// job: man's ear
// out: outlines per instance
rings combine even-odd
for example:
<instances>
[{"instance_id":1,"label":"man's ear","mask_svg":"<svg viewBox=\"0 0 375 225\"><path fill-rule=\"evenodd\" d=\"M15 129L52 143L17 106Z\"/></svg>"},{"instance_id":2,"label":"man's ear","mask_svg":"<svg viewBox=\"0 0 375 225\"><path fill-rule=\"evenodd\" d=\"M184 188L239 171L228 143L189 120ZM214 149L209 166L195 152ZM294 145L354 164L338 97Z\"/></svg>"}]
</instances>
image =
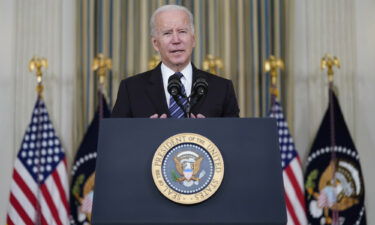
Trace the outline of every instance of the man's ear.
<instances>
[{"instance_id":1,"label":"man's ear","mask_svg":"<svg viewBox=\"0 0 375 225\"><path fill-rule=\"evenodd\" d=\"M152 36L151 41L153 46L156 51L159 52L159 48L157 40L153 37Z\"/></svg>"}]
</instances>

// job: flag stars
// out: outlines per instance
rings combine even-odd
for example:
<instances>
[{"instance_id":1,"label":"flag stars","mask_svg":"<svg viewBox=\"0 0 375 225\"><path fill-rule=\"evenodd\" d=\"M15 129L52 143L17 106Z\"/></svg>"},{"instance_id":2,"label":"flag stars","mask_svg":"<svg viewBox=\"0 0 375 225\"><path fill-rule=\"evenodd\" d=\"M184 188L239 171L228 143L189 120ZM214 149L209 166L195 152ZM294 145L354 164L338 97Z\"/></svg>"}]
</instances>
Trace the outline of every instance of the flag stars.
<instances>
[{"instance_id":1,"label":"flag stars","mask_svg":"<svg viewBox=\"0 0 375 225\"><path fill-rule=\"evenodd\" d=\"M31 166L32 164L32 160L31 159L27 159L26 164L27 162L27 165Z\"/></svg>"}]
</instances>

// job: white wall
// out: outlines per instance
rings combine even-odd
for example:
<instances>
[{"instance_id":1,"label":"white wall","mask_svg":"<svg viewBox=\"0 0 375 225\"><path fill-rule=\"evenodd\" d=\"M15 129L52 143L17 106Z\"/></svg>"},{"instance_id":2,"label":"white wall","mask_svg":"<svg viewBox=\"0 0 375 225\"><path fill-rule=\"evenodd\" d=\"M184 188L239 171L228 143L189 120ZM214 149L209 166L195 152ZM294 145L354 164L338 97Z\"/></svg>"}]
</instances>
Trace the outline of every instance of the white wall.
<instances>
[{"instance_id":1,"label":"white wall","mask_svg":"<svg viewBox=\"0 0 375 225\"><path fill-rule=\"evenodd\" d=\"M0 116L1 120L0 131L0 139L2 147L0 154L0 224L5 224L6 215L9 201L8 199L14 160L19 148L24 133L31 117L32 108L36 100L36 79L34 74L28 71L28 62L34 55L46 57L49 61L49 66L44 75L44 98L57 134L60 138L67 154L69 163L72 156L73 135L72 131L74 115L73 114L75 82L75 4L75 0L63 1L51 1L47 0L29 1L17 0L13 1L7 0L0 0L0 47L1 51L0 58Z\"/></svg>"},{"instance_id":2,"label":"white wall","mask_svg":"<svg viewBox=\"0 0 375 225\"><path fill-rule=\"evenodd\" d=\"M356 32L357 62L357 88L356 109L357 109L355 121L355 139L357 148L360 150L362 167L365 178L366 198L367 214L368 224L375 224L375 177L374 173L375 169L375 112L375 12L375 0L361 0L356 2Z\"/></svg>"},{"instance_id":3,"label":"white wall","mask_svg":"<svg viewBox=\"0 0 375 225\"><path fill-rule=\"evenodd\" d=\"M14 51L15 43L14 39L15 35L14 29L15 25L15 1L0 0L0 28L1 32L0 37L0 49L2 50L0 56L0 122L0 144L1 142L0 158L0 223L5 224L6 211L8 202L9 186L11 180L12 168L14 161L15 151L14 138L14 107L15 95L14 70L14 58L15 56Z\"/></svg>"},{"instance_id":4,"label":"white wall","mask_svg":"<svg viewBox=\"0 0 375 225\"><path fill-rule=\"evenodd\" d=\"M294 113L294 135L296 142L296 146L304 163L327 106L327 79L326 72L320 71L319 65L321 57L326 53L332 53L340 58L343 67L335 72L335 83L339 91L339 98L343 113L359 153L363 172L366 191L366 207L368 224L375 224L375 178L373 174L375 170L375 148L375 104L375 9L375 1L371 0L354 1L350 0L295 0L290 2L289 34L288 41L290 74L293 78L291 83L294 83Z\"/></svg>"}]
</instances>

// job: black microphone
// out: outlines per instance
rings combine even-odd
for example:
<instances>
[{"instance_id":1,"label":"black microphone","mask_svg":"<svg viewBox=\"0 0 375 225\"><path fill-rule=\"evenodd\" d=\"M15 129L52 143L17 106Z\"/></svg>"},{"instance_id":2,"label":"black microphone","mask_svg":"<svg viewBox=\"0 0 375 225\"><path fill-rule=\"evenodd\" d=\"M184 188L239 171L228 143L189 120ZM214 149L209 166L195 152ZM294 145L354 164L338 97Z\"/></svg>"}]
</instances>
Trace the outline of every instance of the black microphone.
<instances>
[{"instance_id":1,"label":"black microphone","mask_svg":"<svg viewBox=\"0 0 375 225\"><path fill-rule=\"evenodd\" d=\"M167 89L171 96L174 98L179 97L177 96L182 95L182 84L178 75L174 74L175 75L170 76L168 80L168 84Z\"/></svg>"},{"instance_id":2,"label":"black microphone","mask_svg":"<svg viewBox=\"0 0 375 225\"><path fill-rule=\"evenodd\" d=\"M193 84L191 97L190 102L190 110L194 107L201 98L202 97L207 94L208 90L208 83L205 78L201 77L198 77Z\"/></svg>"},{"instance_id":3,"label":"black microphone","mask_svg":"<svg viewBox=\"0 0 375 225\"><path fill-rule=\"evenodd\" d=\"M193 85L193 88L194 94L198 96L199 98L203 96L207 93L208 89L208 84L205 78L201 77L200 77L198 78L197 78Z\"/></svg>"},{"instance_id":4,"label":"black microphone","mask_svg":"<svg viewBox=\"0 0 375 225\"><path fill-rule=\"evenodd\" d=\"M178 106L180 106L184 112L186 117L189 117L190 105L189 101L188 100L186 104L184 107L182 99L179 98L179 96L182 96L184 98L188 98L185 96L187 95L182 93L182 84L179 76L175 74L171 76L170 76L168 80L168 84L167 89L170 94L174 99Z\"/></svg>"}]
</instances>

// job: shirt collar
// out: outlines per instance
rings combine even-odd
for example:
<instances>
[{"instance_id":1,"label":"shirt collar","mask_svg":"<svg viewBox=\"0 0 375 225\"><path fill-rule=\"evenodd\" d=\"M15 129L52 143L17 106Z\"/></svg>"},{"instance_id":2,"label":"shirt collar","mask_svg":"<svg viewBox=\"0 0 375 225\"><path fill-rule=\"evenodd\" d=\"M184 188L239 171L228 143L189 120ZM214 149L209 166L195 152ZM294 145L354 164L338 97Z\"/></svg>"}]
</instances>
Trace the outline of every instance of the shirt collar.
<instances>
[{"instance_id":1,"label":"shirt collar","mask_svg":"<svg viewBox=\"0 0 375 225\"><path fill-rule=\"evenodd\" d=\"M190 96L191 92L192 82L193 76L193 72L192 65L190 62L184 69L180 71L183 75L183 76L181 79L182 84L184 85L187 96ZM173 75L175 72L164 64L163 62L161 65L161 70L163 82L163 85L165 93L167 103L169 106L170 95L167 89L168 85L168 81L169 77Z\"/></svg>"},{"instance_id":2,"label":"shirt collar","mask_svg":"<svg viewBox=\"0 0 375 225\"><path fill-rule=\"evenodd\" d=\"M176 73L175 72L163 63L161 65L161 70L164 82L168 83L168 81L169 77ZM185 80L191 81L192 79L192 66L190 62L184 69L180 71L183 75L183 78L181 79L187 79Z\"/></svg>"}]
</instances>

